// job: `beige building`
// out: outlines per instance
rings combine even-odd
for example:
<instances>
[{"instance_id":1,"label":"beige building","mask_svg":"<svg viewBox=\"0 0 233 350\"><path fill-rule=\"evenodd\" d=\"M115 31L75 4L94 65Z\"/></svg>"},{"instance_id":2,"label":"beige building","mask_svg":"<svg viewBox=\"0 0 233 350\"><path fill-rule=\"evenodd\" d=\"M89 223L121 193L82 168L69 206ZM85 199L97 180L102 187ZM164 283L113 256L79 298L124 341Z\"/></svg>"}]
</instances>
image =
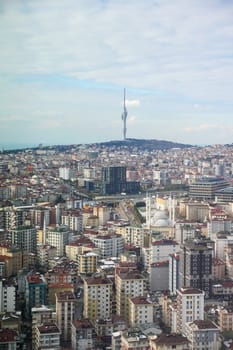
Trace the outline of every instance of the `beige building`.
<instances>
[{"instance_id":1,"label":"beige building","mask_svg":"<svg viewBox=\"0 0 233 350\"><path fill-rule=\"evenodd\" d=\"M209 213L210 209L208 204L206 203L195 202L193 203L186 203L186 220L196 221L198 222L202 222L209 217Z\"/></svg>"},{"instance_id":2,"label":"beige building","mask_svg":"<svg viewBox=\"0 0 233 350\"><path fill-rule=\"evenodd\" d=\"M61 332L61 340L65 341L66 342L71 342L71 328L72 322L74 318L75 306L77 300L75 297L74 293L70 291L65 291L67 292L60 292L56 294L56 321L57 325Z\"/></svg>"},{"instance_id":3,"label":"beige building","mask_svg":"<svg viewBox=\"0 0 233 350\"><path fill-rule=\"evenodd\" d=\"M135 327L141 324L152 323L153 323L153 310L154 306L152 302L150 302L147 298L143 296L139 296L139 297L130 298L129 301L129 321L130 327Z\"/></svg>"},{"instance_id":4,"label":"beige building","mask_svg":"<svg viewBox=\"0 0 233 350\"><path fill-rule=\"evenodd\" d=\"M173 333L171 334L163 334L159 335L157 339L153 340L152 339L150 343L151 347L150 350L174 350L172 349L181 350L188 350L189 348L190 343L188 339L182 335Z\"/></svg>"},{"instance_id":5,"label":"beige building","mask_svg":"<svg viewBox=\"0 0 233 350\"><path fill-rule=\"evenodd\" d=\"M95 273L97 269L98 255L92 252L85 252L85 253L77 255L78 269L80 274L85 275L89 275Z\"/></svg>"},{"instance_id":6,"label":"beige building","mask_svg":"<svg viewBox=\"0 0 233 350\"><path fill-rule=\"evenodd\" d=\"M93 276L95 277L85 278L84 281L84 317L89 319L93 321L97 319L110 319L112 312L112 282L107 278L100 276Z\"/></svg>"},{"instance_id":7,"label":"beige building","mask_svg":"<svg viewBox=\"0 0 233 350\"><path fill-rule=\"evenodd\" d=\"M27 265L24 264L24 254L20 248L7 244L1 243L0 246L0 255L2 255L6 257L10 257L12 260L12 264L11 262L12 268L12 274L16 275L18 271Z\"/></svg>"},{"instance_id":8,"label":"beige building","mask_svg":"<svg viewBox=\"0 0 233 350\"><path fill-rule=\"evenodd\" d=\"M218 309L218 323L221 332L228 331L233 331L233 307L228 307L230 306L226 307L225 307Z\"/></svg>"},{"instance_id":9,"label":"beige building","mask_svg":"<svg viewBox=\"0 0 233 350\"><path fill-rule=\"evenodd\" d=\"M121 273L115 275L116 293L116 309L117 315L121 316L125 318L125 320L129 320L129 299L132 298L141 296L145 295L146 289L146 283L145 279L143 275L136 271Z\"/></svg>"},{"instance_id":10,"label":"beige building","mask_svg":"<svg viewBox=\"0 0 233 350\"><path fill-rule=\"evenodd\" d=\"M93 211L93 215L97 217L98 217L98 222L100 226L104 226L110 219L110 208L106 206L98 205L100 206L94 206Z\"/></svg>"},{"instance_id":11,"label":"beige building","mask_svg":"<svg viewBox=\"0 0 233 350\"><path fill-rule=\"evenodd\" d=\"M66 256L71 260L77 260L77 256L78 254L82 254L86 252L92 251L95 247L94 242L93 244L89 238L87 238L83 237L78 240L73 242L68 243L65 248Z\"/></svg>"},{"instance_id":12,"label":"beige building","mask_svg":"<svg viewBox=\"0 0 233 350\"><path fill-rule=\"evenodd\" d=\"M223 260L217 258L213 258L212 261L212 277L213 281L219 281L224 279L225 278L225 274L226 264Z\"/></svg>"}]
</instances>

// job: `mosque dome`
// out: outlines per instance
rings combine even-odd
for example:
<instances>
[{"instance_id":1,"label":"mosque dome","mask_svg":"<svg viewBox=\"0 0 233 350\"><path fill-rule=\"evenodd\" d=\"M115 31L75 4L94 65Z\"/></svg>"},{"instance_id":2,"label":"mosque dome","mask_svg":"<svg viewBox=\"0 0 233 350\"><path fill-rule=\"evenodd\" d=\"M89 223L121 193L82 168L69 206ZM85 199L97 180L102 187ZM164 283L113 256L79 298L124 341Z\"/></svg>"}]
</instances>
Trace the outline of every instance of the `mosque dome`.
<instances>
[{"instance_id":1,"label":"mosque dome","mask_svg":"<svg viewBox=\"0 0 233 350\"><path fill-rule=\"evenodd\" d=\"M153 217L152 221L152 225L154 226L161 227L165 227L170 225L170 221L168 217L168 215L166 211L160 210L161 211L156 211L156 212Z\"/></svg>"}]
</instances>

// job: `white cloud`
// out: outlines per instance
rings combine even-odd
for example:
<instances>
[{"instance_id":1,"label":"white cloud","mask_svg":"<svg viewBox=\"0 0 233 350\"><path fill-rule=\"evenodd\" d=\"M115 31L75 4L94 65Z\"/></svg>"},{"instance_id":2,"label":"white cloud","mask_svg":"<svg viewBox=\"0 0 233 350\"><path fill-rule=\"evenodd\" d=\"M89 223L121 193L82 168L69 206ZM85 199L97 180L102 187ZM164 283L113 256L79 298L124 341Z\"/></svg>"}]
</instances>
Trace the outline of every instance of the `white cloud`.
<instances>
[{"instance_id":1,"label":"white cloud","mask_svg":"<svg viewBox=\"0 0 233 350\"><path fill-rule=\"evenodd\" d=\"M185 127L184 130L184 131L189 132L193 132L206 131L214 129L215 130L219 130L223 129L227 130L229 127L230 126L225 126L217 124L201 124L201 125L189 127Z\"/></svg>"},{"instance_id":2,"label":"white cloud","mask_svg":"<svg viewBox=\"0 0 233 350\"><path fill-rule=\"evenodd\" d=\"M126 101L126 106L129 107L136 107L140 106L140 101L138 100L129 100L126 99L125 103Z\"/></svg>"},{"instance_id":3,"label":"white cloud","mask_svg":"<svg viewBox=\"0 0 233 350\"><path fill-rule=\"evenodd\" d=\"M135 124L136 120L136 117L134 116L130 116L128 119L128 124L132 124L130 125Z\"/></svg>"}]
</instances>

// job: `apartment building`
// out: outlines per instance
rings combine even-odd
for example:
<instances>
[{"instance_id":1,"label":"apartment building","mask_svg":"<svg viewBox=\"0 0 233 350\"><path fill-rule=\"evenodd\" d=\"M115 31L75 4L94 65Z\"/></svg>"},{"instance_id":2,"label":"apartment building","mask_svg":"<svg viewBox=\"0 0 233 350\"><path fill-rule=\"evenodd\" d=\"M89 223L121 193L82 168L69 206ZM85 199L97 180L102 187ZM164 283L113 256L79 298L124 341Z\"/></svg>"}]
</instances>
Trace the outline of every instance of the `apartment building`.
<instances>
[{"instance_id":1,"label":"apartment building","mask_svg":"<svg viewBox=\"0 0 233 350\"><path fill-rule=\"evenodd\" d=\"M7 237L8 241L13 245L17 246L28 253L36 253L37 245L37 231L35 227L29 226L21 226L16 228L8 230Z\"/></svg>"},{"instance_id":2,"label":"apartment building","mask_svg":"<svg viewBox=\"0 0 233 350\"><path fill-rule=\"evenodd\" d=\"M217 325L211 321L209 320L194 320L193 322L189 323L186 325L186 329L187 337L190 342L190 349L193 350L203 350L201 349L210 350L219 350L221 347L221 341L219 337L219 330Z\"/></svg>"},{"instance_id":3,"label":"apartment building","mask_svg":"<svg viewBox=\"0 0 233 350\"><path fill-rule=\"evenodd\" d=\"M60 344L60 335L61 333L59 329L55 323L49 323L47 324L45 323L40 325L36 325L35 330L35 341L33 345L33 349L36 350L46 350L48 349L59 350L61 349Z\"/></svg>"},{"instance_id":4,"label":"apartment building","mask_svg":"<svg viewBox=\"0 0 233 350\"><path fill-rule=\"evenodd\" d=\"M70 291L66 291L64 292L60 292L56 294L56 323L58 327L61 332L61 340L65 342L70 343L71 341L71 330L72 322L74 318L75 308L76 299L74 293Z\"/></svg>"},{"instance_id":5,"label":"apartment building","mask_svg":"<svg viewBox=\"0 0 233 350\"><path fill-rule=\"evenodd\" d=\"M181 334L186 335L186 326L188 322L192 322L195 320L204 320L204 292L198 289L190 288L182 288L177 291L177 328L176 332Z\"/></svg>"},{"instance_id":6,"label":"apartment building","mask_svg":"<svg viewBox=\"0 0 233 350\"><path fill-rule=\"evenodd\" d=\"M57 251L57 256L61 257L65 255L65 247L69 242L71 237L71 233L70 229L66 226L62 225L53 227L51 226L47 227L46 234L47 238L46 239L47 244L56 247Z\"/></svg>"},{"instance_id":7,"label":"apartment building","mask_svg":"<svg viewBox=\"0 0 233 350\"><path fill-rule=\"evenodd\" d=\"M78 269L80 274L83 275L89 275L94 274L97 270L98 255L96 253L90 252L85 252L85 253L77 255Z\"/></svg>"},{"instance_id":8,"label":"apartment building","mask_svg":"<svg viewBox=\"0 0 233 350\"><path fill-rule=\"evenodd\" d=\"M47 303L47 282L43 275L39 273L30 273L26 276L25 285L25 293L26 311L29 316L31 313L31 309L37 305L46 305Z\"/></svg>"},{"instance_id":9,"label":"apartment building","mask_svg":"<svg viewBox=\"0 0 233 350\"><path fill-rule=\"evenodd\" d=\"M143 296L133 298L129 298L129 323L130 327L134 328L141 324L152 323L153 323L153 312L154 304L145 297Z\"/></svg>"},{"instance_id":10,"label":"apartment building","mask_svg":"<svg viewBox=\"0 0 233 350\"><path fill-rule=\"evenodd\" d=\"M16 300L16 287L13 285L7 283L7 281L0 279L0 313L11 313L15 312Z\"/></svg>"},{"instance_id":11,"label":"apartment building","mask_svg":"<svg viewBox=\"0 0 233 350\"><path fill-rule=\"evenodd\" d=\"M83 310L84 317L89 319L93 321L97 319L107 319L111 318L112 312L112 281L105 277L95 275L92 277L84 279L84 312Z\"/></svg>"},{"instance_id":12,"label":"apartment building","mask_svg":"<svg viewBox=\"0 0 233 350\"><path fill-rule=\"evenodd\" d=\"M96 338L97 336L94 328L92 323L87 319L84 319L80 320L74 320L72 323L72 331L71 329L72 337L71 344L73 350L81 350L92 349L96 348Z\"/></svg>"},{"instance_id":13,"label":"apartment building","mask_svg":"<svg viewBox=\"0 0 233 350\"><path fill-rule=\"evenodd\" d=\"M233 307L231 306L224 306L226 307L221 307L217 310L218 314L218 324L221 332L229 331L233 331Z\"/></svg>"},{"instance_id":14,"label":"apartment building","mask_svg":"<svg viewBox=\"0 0 233 350\"><path fill-rule=\"evenodd\" d=\"M97 235L99 236L93 238L93 242L97 248L98 247L100 250L100 257L102 258L113 257L117 257L121 255L122 252L123 254L124 248L124 240L122 236L118 234L112 233L110 233L106 235Z\"/></svg>"},{"instance_id":15,"label":"apartment building","mask_svg":"<svg viewBox=\"0 0 233 350\"><path fill-rule=\"evenodd\" d=\"M200 240L199 239L187 241L181 246L180 259L180 287L191 287L200 289L205 291L205 296L208 297L211 295L212 275L212 266L213 248L210 240Z\"/></svg>"},{"instance_id":16,"label":"apartment building","mask_svg":"<svg viewBox=\"0 0 233 350\"><path fill-rule=\"evenodd\" d=\"M125 321L129 319L129 302L130 298L144 296L146 291L146 283L145 279L143 275L136 271L132 271L130 272L120 273L115 275L116 295L116 311L117 315L124 317Z\"/></svg>"}]
</instances>

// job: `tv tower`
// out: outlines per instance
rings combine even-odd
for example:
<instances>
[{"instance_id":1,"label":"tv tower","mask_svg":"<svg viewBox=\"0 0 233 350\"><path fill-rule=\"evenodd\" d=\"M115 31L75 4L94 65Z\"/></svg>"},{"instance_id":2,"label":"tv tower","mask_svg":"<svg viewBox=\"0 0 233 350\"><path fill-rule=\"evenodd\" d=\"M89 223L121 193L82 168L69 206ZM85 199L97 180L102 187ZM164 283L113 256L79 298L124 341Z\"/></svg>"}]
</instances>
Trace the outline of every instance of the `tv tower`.
<instances>
[{"instance_id":1,"label":"tv tower","mask_svg":"<svg viewBox=\"0 0 233 350\"><path fill-rule=\"evenodd\" d=\"M126 121L128 113L126 108L125 99L125 87L124 90L124 100L123 111L122 115L123 125L123 140L126 140L126 132L127 130L126 125Z\"/></svg>"}]
</instances>

